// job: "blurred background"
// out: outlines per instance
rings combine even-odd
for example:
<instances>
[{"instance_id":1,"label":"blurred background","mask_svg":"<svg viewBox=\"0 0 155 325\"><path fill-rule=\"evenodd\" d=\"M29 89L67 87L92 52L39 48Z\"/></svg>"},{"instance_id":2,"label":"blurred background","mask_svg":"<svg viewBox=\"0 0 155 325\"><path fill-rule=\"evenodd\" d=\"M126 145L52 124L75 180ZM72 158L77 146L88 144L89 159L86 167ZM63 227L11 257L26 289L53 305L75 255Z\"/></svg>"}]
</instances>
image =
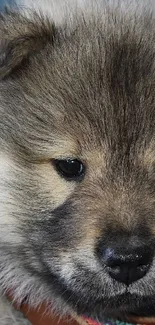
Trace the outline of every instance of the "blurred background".
<instances>
[{"instance_id":1,"label":"blurred background","mask_svg":"<svg viewBox=\"0 0 155 325\"><path fill-rule=\"evenodd\" d=\"M0 0L0 10L4 10L2 9L4 8L6 4L13 5L15 2L15 0Z\"/></svg>"}]
</instances>

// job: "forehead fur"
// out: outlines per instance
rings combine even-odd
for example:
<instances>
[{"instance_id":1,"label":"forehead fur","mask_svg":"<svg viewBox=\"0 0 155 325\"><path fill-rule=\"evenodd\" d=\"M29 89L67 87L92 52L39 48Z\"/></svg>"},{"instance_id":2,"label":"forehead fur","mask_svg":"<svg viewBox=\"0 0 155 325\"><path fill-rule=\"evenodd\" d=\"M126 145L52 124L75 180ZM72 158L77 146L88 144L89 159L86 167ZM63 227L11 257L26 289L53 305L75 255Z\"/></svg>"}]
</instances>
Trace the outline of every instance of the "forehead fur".
<instances>
[{"instance_id":1,"label":"forehead fur","mask_svg":"<svg viewBox=\"0 0 155 325\"><path fill-rule=\"evenodd\" d=\"M113 153L119 154L120 158L134 155L135 149L145 147L152 139L154 132L155 111L154 106L154 91L155 73L154 69L155 51L153 44L155 35L154 28L154 15L147 10L141 14L134 14L134 21L131 15L116 8L105 7L103 12L80 16L71 22L66 23L56 30L54 39L49 37L54 32L48 20L44 20L43 31L48 37L43 38L43 44L33 52L27 53L24 63L20 63L19 68L1 83L1 92L2 112L3 124L1 130L3 139L8 126L13 136L20 141L20 147L29 148L34 145L37 151L41 144L46 147L46 140L53 145L56 137L61 139L66 137L68 143L72 142L83 151L96 147L105 146ZM35 45L38 20L27 21L27 28L32 24L34 34L31 42ZM17 14L12 27L17 31L16 25L20 19L20 14ZM26 26L21 24L20 34L27 35ZM15 43L14 54L18 47ZM18 37L15 37L16 40L18 44ZM20 43L22 47L22 37ZM11 45L13 41L11 37Z\"/></svg>"}]
</instances>

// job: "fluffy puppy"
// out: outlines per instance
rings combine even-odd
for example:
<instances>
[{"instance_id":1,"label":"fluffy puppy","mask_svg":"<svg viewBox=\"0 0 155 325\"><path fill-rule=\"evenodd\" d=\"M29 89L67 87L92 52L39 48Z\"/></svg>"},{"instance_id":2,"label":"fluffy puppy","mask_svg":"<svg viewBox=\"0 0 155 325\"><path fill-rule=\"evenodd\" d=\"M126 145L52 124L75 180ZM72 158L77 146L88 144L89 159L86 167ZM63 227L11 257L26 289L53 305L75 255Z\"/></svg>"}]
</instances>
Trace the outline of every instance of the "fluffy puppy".
<instances>
[{"instance_id":1,"label":"fluffy puppy","mask_svg":"<svg viewBox=\"0 0 155 325\"><path fill-rule=\"evenodd\" d=\"M41 11L45 3L40 1L38 9L32 8L32 2L26 3L13 11L7 10L0 18L0 285L2 293L11 290L16 301L20 303L25 298L31 306L36 306L43 302L47 302L49 308L54 308L57 312L89 317L103 322L104 317L126 317L130 315L155 316L155 19L153 5L125 1L116 3L89 0L82 2L59 1L55 3L46 1L45 11Z\"/></svg>"}]
</instances>

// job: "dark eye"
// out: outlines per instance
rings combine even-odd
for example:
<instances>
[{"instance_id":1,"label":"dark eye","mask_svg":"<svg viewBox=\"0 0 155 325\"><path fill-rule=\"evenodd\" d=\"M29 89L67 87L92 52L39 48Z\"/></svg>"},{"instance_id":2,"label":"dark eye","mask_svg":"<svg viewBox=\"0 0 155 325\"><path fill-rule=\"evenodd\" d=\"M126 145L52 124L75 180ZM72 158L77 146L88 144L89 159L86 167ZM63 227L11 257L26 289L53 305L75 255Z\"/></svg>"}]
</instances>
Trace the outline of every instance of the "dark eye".
<instances>
[{"instance_id":1,"label":"dark eye","mask_svg":"<svg viewBox=\"0 0 155 325\"><path fill-rule=\"evenodd\" d=\"M55 159L52 161L55 168L59 174L67 180L69 181L76 180L74 181L79 181L83 179L85 170L85 167L82 162L76 159L69 159L63 160Z\"/></svg>"}]
</instances>

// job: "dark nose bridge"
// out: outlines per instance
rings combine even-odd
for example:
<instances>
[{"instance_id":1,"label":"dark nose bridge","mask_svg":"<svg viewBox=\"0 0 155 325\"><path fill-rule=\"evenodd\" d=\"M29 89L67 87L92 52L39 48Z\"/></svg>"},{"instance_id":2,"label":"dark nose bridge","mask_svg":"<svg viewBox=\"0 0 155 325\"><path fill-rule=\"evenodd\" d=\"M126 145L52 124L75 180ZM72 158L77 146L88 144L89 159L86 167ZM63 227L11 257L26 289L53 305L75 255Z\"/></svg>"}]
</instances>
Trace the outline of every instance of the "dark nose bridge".
<instances>
[{"instance_id":1,"label":"dark nose bridge","mask_svg":"<svg viewBox=\"0 0 155 325\"><path fill-rule=\"evenodd\" d=\"M146 230L145 232L148 223L147 219L148 217L148 212L149 208L146 204L144 197L144 193L136 190L133 182L124 184L121 181L116 184L116 186L114 189L112 188L109 194L109 201L107 205L107 210L104 215L103 223L111 224L115 232L115 228L123 229L123 233L135 234L135 241L137 234L143 232L145 237Z\"/></svg>"},{"instance_id":2,"label":"dark nose bridge","mask_svg":"<svg viewBox=\"0 0 155 325\"><path fill-rule=\"evenodd\" d=\"M124 223L117 222L111 223L111 220L110 223L103 229L99 242L100 242L102 247L106 247L108 246L113 247L117 247L117 252L118 250L121 254L121 251L126 252L126 256L132 249L132 251L141 249L142 246L146 246L151 247L155 249L155 241L148 224L140 222L136 222L134 223L129 227Z\"/></svg>"}]
</instances>

